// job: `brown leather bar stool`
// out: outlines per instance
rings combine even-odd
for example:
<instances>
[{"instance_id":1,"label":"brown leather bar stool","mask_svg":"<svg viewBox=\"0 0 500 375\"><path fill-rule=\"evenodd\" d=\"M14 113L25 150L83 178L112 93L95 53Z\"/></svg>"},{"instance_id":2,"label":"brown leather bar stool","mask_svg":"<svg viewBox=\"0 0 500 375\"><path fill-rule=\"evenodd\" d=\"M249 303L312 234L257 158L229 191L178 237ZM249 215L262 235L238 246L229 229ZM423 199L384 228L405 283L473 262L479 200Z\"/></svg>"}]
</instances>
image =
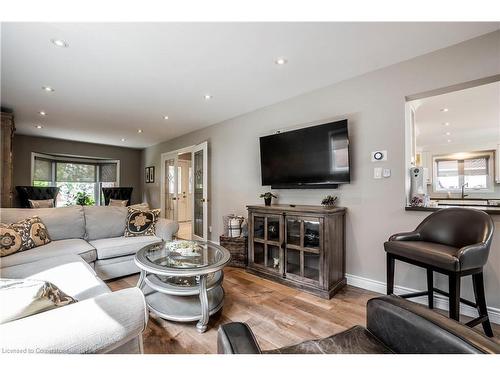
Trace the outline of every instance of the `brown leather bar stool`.
<instances>
[{"instance_id":1,"label":"brown leather bar stool","mask_svg":"<svg viewBox=\"0 0 500 375\"><path fill-rule=\"evenodd\" d=\"M433 308L434 291L449 297L449 317L458 321L460 314L460 302L478 309L479 317L470 321L465 325L472 327L481 322L486 336L493 337L493 333L488 315L484 289L483 268L487 261L494 230L494 223L489 215L479 210L460 208L446 208L435 212L428 216L413 232L401 233L392 235L384 245L387 256L387 295L394 294L394 281L395 259L425 268L427 272L427 291L405 294L400 297L409 298L427 295L429 308ZM460 298L460 283L461 277L472 275L473 285L476 303ZM433 287L433 283L433 271L449 276L449 293Z\"/></svg>"}]
</instances>

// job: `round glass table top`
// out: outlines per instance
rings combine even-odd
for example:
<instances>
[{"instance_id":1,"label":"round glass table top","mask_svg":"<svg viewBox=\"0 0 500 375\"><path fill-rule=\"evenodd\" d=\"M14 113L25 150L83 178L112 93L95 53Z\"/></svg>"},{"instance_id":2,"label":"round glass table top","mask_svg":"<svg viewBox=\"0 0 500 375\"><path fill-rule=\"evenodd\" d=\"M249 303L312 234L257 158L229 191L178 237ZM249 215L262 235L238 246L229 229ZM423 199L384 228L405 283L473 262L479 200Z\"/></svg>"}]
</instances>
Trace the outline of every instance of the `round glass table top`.
<instances>
[{"instance_id":1,"label":"round glass table top","mask_svg":"<svg viewBox=\"0 0 500 375\"><path fill-rule=\"evenodd\" d=\"M218 245L206 242L185 240L175 240L149 245L143 248L137 252L135 260L137 265L141 268L149 272L167 275L199 275L214 272L224 267L230 261L230 255L229 251Z\"/></svg>"}]
</instances>

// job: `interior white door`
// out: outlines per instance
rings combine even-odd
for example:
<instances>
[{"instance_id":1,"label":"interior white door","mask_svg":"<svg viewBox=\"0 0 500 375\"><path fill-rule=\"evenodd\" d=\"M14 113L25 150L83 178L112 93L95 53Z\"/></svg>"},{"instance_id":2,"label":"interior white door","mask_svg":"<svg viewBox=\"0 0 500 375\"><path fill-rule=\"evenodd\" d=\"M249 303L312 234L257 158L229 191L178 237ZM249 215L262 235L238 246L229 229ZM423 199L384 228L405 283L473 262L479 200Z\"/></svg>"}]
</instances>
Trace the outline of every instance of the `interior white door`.
<instances>
[{"instance_id":1,"label":"interior white door","mask_svg":"<svg viewBox=\"0 0 500 375\"><path fill-rule=\"evenodd\" d=\"M192 155L193 183L193 188L192 235L194 239L204 240L208 240L208 142L204 142L193 147Z\"/></svg>"},{"instance_id":2,"label":"interior white door","mask_svg":"<svg viewBox=\"0 0 500 375\"><path fill-rule=\"evenodd\" d=\"M165 218L177 221L178 219L178 154L173 154L168 156L164 159L162 175L163 193L162 208Z\"/></svg>"}]
</instances>

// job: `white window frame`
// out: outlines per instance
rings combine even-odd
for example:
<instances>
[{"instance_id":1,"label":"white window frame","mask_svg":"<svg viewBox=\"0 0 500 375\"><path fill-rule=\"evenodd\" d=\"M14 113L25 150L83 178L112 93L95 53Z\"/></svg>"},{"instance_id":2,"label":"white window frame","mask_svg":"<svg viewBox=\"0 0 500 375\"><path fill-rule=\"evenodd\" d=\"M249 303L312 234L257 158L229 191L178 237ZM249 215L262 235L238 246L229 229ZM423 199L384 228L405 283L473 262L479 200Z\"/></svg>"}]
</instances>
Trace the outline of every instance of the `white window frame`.
<instances>
[{"instance_id":1,"label":"white window frame","mask_svg":"<svg viewBox=\"0 0 500 375\"><path fill-rule=\"evenodd\" d=\"M433 156L432 161L433 177L432 184L433 192L438 193L447 193L445 192L457 193L461 193L461 188L453 189L445 189L439 188L438 173L437 162L447 160L463 162L465 160L485 157L488 158L488 169L487 188L476 188L464 187L464 192L494 193L495 169L495 153L492 149L486 151L471 152L461 153L457 153ZM459 185L461 186L464 182L464 175L459 175Z\"/></svg>"},{"instance_id":2,"label":"white window frame","mask_svg":"<svg viewBox=\"0 0 500 375\"><path fill-rule=\"evenodd\" d=\"M41 158L49 160L53 163L52 166L52 181L50 182L50 186L55 186L55 173L54 162L73 162L93 164L98 166L100 164L117 164L116 178L116 182L119 187L120 183L120 160L110 159L101 159L81 157L58 155L54 155L41 153L31 152L31 169L30 176L31 186L34 182L35 164L35 158ZM101 196L102 184L100 180L100 169L96 169L96 187L95 196L97 197L96 201L96 205L101 205L105 202L101 202Z\"/></svg>"}]
</instances>

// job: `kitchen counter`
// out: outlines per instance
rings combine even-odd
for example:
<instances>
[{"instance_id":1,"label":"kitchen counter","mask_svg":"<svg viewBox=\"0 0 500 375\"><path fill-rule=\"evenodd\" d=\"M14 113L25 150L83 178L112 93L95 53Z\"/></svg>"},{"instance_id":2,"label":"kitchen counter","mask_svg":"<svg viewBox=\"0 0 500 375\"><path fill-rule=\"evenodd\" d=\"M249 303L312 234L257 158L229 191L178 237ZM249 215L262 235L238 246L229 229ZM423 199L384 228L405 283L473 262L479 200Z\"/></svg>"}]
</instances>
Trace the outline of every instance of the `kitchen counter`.
<instances>
[{"instance_id":1,"label":"kitchen counter","mask_svg":"<svg viewBox=\"0 0 500 375\"><path fill-rule=\"evenodd\" d=\"M406 206L405 209L407 211L426 211L430 212L437 211L442 208L457 207L469 208L483 211L489 214L496 215L500 215L500 206L471 206L459 205L461 206L455 205L440 205L436 207L416 207Z\"/></svg>"}]
</instances>

